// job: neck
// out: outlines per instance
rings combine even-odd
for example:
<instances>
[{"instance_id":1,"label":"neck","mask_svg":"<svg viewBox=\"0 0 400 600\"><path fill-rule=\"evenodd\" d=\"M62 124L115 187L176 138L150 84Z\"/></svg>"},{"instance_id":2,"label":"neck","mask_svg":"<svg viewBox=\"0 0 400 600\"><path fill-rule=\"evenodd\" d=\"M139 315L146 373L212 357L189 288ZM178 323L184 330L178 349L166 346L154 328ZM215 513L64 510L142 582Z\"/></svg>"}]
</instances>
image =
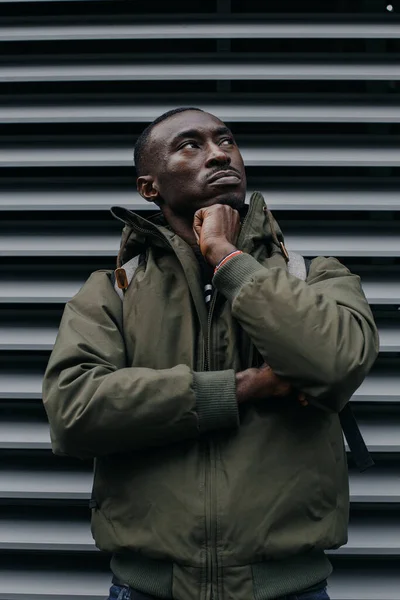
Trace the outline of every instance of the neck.
<instances>
[{"instance_id":1,"label":"neck","mask_svg":"<svg viewBox=\"0 0 400 600\"><path fill-rule=\"evenodd\" d=\"M194 249L198 249L198 246L195 235L193 229L193 218L185 218L179 215L173 214L167 206L163 206L161 210L162 210L163 215L169 225L175 233Z\"/></svg>"}]
</instances>

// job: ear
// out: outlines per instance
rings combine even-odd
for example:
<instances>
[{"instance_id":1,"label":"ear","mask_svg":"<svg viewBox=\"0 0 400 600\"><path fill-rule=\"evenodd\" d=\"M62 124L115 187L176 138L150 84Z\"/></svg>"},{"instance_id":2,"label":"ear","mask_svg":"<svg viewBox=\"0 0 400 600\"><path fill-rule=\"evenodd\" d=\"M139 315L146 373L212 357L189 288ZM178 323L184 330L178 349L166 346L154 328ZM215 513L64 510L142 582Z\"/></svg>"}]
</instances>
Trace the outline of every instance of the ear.
<instances>
[{"instance_id":1,"label":"ear","mask_svg":"<svg viewBox=\"0 0 400 600\"><path fill-rule=\"evenodd\" d=\"M145 176L141 176L137 178L137 189L139 193L145 200L158 204L160 200L160 197L157 184L154 179L150 174Z\"/></svg>"}]
</instances>

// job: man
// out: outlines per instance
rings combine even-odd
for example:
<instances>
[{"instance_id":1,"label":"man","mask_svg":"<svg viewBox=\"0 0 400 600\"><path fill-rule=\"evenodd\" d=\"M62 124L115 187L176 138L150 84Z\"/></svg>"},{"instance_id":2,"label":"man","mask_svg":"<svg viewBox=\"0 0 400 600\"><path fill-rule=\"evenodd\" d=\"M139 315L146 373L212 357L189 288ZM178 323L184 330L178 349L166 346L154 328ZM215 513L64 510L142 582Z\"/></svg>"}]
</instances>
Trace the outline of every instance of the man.
<instances>
[{"instance_id":1,"label":"man","mask_svg":"<svg viewBox=\"0 0 400 600\"><path fill-rule=\"evenodd\" d=\"M96 271L66 307L44 382L43 396L50 423L54 453L95 459L92 506L92 531L98 548L112 553L111 565L114 578L109 598L173 598L179 600L269 600L276 599L327 600L325 587L332 568L323 551L346 543L348 514L348 481L342 435L338 414L363 380L378 354L378 335L358 277L333 258L314 258L306 282L289 273L282 233L257 192L245 208L246 177L242 158L230 130L217 118L198 109L178 109L161 116L144 131L135 148L138 190L142 197L158 205L162 214L148 220L122 208L113 211L125 224L120 254L116 280L124 294L121 302L112 272ZM131 281L127 262L138 256Z\"/></svg>"}]
</instances>

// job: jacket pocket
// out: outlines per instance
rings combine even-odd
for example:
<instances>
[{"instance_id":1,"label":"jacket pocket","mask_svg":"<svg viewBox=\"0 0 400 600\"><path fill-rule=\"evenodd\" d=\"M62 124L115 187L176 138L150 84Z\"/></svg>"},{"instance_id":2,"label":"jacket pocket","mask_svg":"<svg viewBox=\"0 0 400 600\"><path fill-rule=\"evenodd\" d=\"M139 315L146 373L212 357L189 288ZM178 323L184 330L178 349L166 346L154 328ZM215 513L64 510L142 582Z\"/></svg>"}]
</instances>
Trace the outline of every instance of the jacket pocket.
<instances>
[{"instance_id":1,"label":"jacket pocket","mask_svg":"<svg viewBox=\"0 0 400 600\"><path fill-rule=\"evenodd\" d=\"M338 465L334 450L331 441L330 428L321 424L318 437L319 437L312 446L312 451L313 463L315 466L315 472L317 483L317 488L314 492L313 497L313 501L309 507L314 519L322 519L337 508L338 488Z\"/></svg>"}]
</instances>

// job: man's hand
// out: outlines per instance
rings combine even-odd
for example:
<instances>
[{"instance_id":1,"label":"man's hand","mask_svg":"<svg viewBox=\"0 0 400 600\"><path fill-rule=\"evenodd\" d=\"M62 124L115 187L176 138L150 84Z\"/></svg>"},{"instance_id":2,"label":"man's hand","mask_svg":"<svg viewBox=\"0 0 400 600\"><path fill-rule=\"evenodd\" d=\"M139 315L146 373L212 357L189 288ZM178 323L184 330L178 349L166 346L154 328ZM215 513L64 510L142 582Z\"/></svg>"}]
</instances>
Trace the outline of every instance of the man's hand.
<instances>
[{"instance_id":1,"label":"man's hand","mask_svg":"<svg viewBox=\"0 0 400 600\"><path fill-rule=\"evenodd\" d=\"M250 368L236 374L236 391L238 403L241 403L273 396L278 396L282 397L286 396L293 391L291 384L277 376L266 363L260 368ZM303 393L298 393L298 401L305 407L308 403Z\"/></svg>"},{"instance_id":2,"label":"man's hand","mask_svg":"<svg viewBox=\"0 0 400 600\"><path fill-rule=\"evenodd\" d=\"M240 217L238 212L234 209L226 205L217 204L206 208L199 209L194 216L193 229L202 254L208 263L214 267L226 256L237 249L235 245L240 231Z\"/></svg>"}]
</instances>

